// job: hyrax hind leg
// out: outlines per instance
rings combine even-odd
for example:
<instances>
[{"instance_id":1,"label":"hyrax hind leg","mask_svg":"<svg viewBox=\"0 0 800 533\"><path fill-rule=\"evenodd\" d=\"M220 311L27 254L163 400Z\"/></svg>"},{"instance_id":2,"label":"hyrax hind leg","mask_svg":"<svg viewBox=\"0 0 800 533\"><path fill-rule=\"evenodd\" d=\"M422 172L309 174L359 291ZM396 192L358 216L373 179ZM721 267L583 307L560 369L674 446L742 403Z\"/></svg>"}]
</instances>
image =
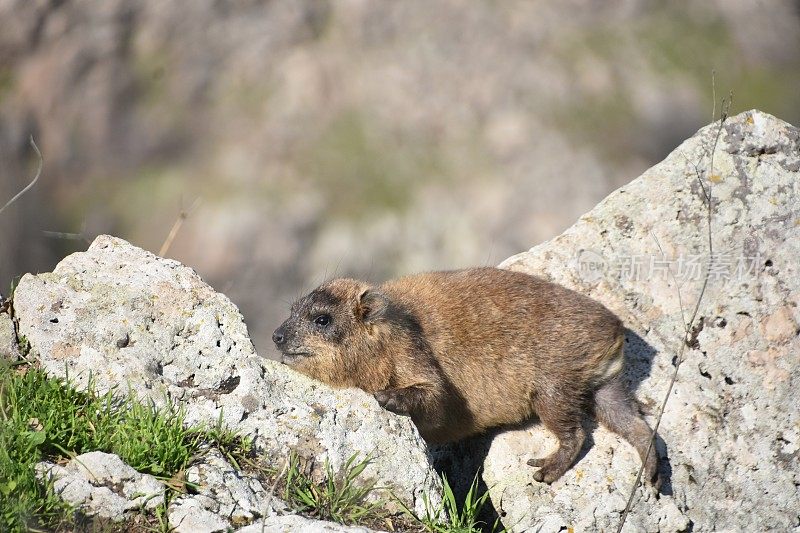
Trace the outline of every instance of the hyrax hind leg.
<instances>
[{"instance_id":1,"label":"hyrax hind leg","mask_svg":"<svg viewBox=\"0 0 800 533\"><path fill-rule=\"evenodd\" d=\"M547 403L538 405L536 411L540 419L547 429L554 433L559 442L557 450L545 458L528 460L528 465L542 467L532 475L536 481L551 483L561 477L574 463L586 438L586 434L582 426L582 421L584 414L583 405L575 405L575 399L556 397L549 397Z\"/></svg>"},{"instance_id":2,"label":"hyrax hind leg","mask_svg":"<svg viewBox=\"0 0 800 533\"><path fill-rule=\"evenodd\" d=\"M661 482L658 475L658 461L654 443L647 452L652 433L651 429L639 413L637 404L620 377L616 376L597 390L595 394L595 414L599 423L621 436L635 447L642 461L645 465L644 479L650 482L658 490Z\"/></svg>"}]
</instances>

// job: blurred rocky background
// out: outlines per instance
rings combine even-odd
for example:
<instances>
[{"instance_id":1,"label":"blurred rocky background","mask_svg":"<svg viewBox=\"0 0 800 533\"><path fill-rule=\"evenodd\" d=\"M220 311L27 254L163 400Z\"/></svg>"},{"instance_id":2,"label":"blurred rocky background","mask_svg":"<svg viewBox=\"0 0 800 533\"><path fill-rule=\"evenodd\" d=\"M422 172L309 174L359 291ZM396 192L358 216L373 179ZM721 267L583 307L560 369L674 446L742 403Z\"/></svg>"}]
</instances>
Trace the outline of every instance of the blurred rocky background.
<instances>
[{"instance_id":1,"label":"blurred rocky background","mask_svg":"<svg viewBox=\"0 0 800 533\"><path fill-rule=\"evenodd\" d=\"M0 293L22 272L50 270L62 256L85 247L99 233L112 233L157 253L182 210L195 206L166 254L188 264L241 307L260 354L274 355L268 335L287 313L288 302L327 277L344 274L377 280L411 271L496 263L557 234L609 193L659 160L712 117L712 70L716 71L716 99L734 90L734 111L756 107L795 124L800 123L800 3L779 0L655 1L596 2L591 0L482 2L413 0L400 2L296 0L258 1L0 0L0 206L30 181L36 163L27 138L33 134L45 156L45 170L37 186L0 216Z\"/></svg>"}]
</instances>

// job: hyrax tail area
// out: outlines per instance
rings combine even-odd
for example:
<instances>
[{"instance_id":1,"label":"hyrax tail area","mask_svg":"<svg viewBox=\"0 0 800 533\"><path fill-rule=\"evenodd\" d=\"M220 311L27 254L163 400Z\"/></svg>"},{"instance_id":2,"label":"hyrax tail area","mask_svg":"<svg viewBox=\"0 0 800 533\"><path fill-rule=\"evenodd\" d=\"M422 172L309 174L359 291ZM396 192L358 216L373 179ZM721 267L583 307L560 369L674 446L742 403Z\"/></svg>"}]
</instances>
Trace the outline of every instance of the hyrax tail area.
<instances>
[{"instance_id":1,"label":"hyrax tail area","mask_svg":"<svg viewBox=\"0 0 800 533\"><path fill-rule=\"evenodd\" d=\"M617 324L617 331L613 343L605 350L601 350L597 366L598 370L597 383L605 383L618 376L623 369L624 363L623 347L624 341L624 331L620 322Z\"/></svg>"},{"instance_id":2,"label":"hyrax tail area","mask_svg":"<svg viewBox=\"0 0 800 533\"><path fill-rule=\"evenodd\" d=\"M649 454L647 452L652 434L652 430L639 413L637 409L638 405L619 376L616 376L598 389L595 394L595 412L598 422L608 429L618 434L635 447L642 461L645 465L645 479L653 484L656 489L660 488L661 481L658 474L658 460L655 448L655 443L651 446Z\"/></svg>"}]
</instances>

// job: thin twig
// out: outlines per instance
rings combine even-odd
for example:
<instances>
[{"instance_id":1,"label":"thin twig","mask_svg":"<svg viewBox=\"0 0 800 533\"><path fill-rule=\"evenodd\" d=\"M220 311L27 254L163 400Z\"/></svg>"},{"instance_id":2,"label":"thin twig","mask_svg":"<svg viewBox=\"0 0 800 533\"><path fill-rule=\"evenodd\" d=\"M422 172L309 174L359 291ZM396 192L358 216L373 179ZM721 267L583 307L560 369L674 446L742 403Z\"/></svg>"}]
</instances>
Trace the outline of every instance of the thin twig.
<instances>
[{"instance_id":1,"label":"thin twig","mask_svg":"<svg viewBox=\"0 0 800 533\"><path fill-rule=\"evenodd\" d=\"M686 324L685 313L684 307L682 299L682 294L680 289L682 284L678 282L677 277L674 272L671 265L667 264L668 270L676 286L677 293L679 306L681 313L681 318L684 325ZM651 230L651 235L655 242L658 248L661 255L664 260L668 259L656 235Z\"/></svg>"},{"instance_id":2,"label":"thin twig","mask_svg":"<svg viewBox=\"0 0 800 533\"><path fill-rule=\"evenodd\" d=\"M86 243L90 242L88 238L82 233L57 232L57 231L42 230L42 235L49 238L58 239L69 240L82 241Z\"/></svg>"},{"instance_id":3,"label":"thin twig","mask_svg":"<svg viewBox=\"0 0 800 533\"><path fill-rule=\"evenodd\" d=\"M289 466L289 458L287 457L282 468L280 472L276 477L273 483L269 492L268 500L274 497L277 486L279 482L283 477L287 471ZM265 512L262 518L262 522L261 533L265 532L266 525L265 522L267 515Z\"/></svg>"},{"instance_id":4,"label":"thin twig","mask_svg":"<svg viewBox=\"0 0 800 533\"><path fill-rule=\"evenodd\" d=\"M65 232L42 230L42 234L46 237L56 239L82 241L87 245L91 243L91 239L86 235L86 222L84 219L79 232Z\"/></svg>"},{"instance_id":5,"label":"thin twig","mask_svg":"<svg viewBox=\"0 0 800 533\"><path fill-rule=\"evenodd\" d=\"M716 120L716 93L715 74L716 74L713 68L711 72L712 94L712 115L711 119L712 123Z\"/></svg>"},{"instance_id":6,"label":"thin twig","mask_svg":"<svg viewBox=\"0 0 800 533\"><path fill-rule=\"evenodd\" d=\"M193 211L199 206L201 199L197 198L188 210L181 210L168 235L161 247L158 254L159 256L164 257L169 249L178 232L186 219L190 216Z\"/></svg>"},{"instance_id":7,"label":"thin twig","mask_svg":"<svg viewBox=\"0 0 800 533\"><path fill-rule=\"evenodd\" d=\"M33 136L31 135L29 140L30 144L36 153L38 158L38 168L32 181L24 188L7 202L4 206L0 208L0 214L7 208L35 185L41 175L43 167L43 157L39 149L34 140Z\"/></svg>"},{"instance_id":8,"label":"thin twig","mask_svg":"<svg viewBox=\"0 0 800 533\"><path fill-rule=\"evenodd\" d=\"M690 343L691 330L697 316L709 282L711 269L714 262L712 232L712 220L713 208L710 188L713 181L709 183L708 189L704 186L699 165L695 165L696 177L702 189L706 205L707 219L707 230L709 253L709 258L702 286L689 321L684 323L684 334L679 348L674 370L649 439L648 447L643 460L632 487L616 533L621 532L632 507L637 488L640 482L650 453L654 445L656 436L668 401L671 395L683 359L686 346ZM709 162L709 177L713 176L714 162L714 155L731 104L732 94L730 100L723 99L721 116L712 146ZM681 307L681 314L684 316L680 291L678 287L679 300Z\"/></svg>"}]
</instances>

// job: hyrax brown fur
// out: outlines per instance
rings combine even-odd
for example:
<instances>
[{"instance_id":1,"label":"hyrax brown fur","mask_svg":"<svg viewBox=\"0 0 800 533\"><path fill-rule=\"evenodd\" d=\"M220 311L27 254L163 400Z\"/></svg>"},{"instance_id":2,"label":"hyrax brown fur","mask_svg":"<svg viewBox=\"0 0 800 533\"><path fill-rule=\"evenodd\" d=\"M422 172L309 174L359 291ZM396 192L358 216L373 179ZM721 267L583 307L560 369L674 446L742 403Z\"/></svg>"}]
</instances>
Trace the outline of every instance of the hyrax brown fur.
<instances>
[{"instance_id":1,"label":"hyrax brown fur","mask_svg":"<svg viewBox=\"0 0 800 533\"><path fill-rule=\"evenodd\" d=\"M586 436L582 423L585 414L593 412L599 422L631 443L645 463L647 478L657 484L657 459L654 448L645 459L651 432L622 380L624 331L621 321L603 305L574 291L527 274L492 268L480 268L456 271L426 273L399 278L377 286L350 279L337 279L324 284L292 305L291 316L275 332L272 338L282 354L284 364L334 387L357 387L373 394L384 409L410 416L427 442L433 444L454 441L499 426L518 424L537 415L545 426L557 436L560 447L549 456L530 463L541 468L533 474L536 480L551 483L565 473L576 459Z\"/></svg>"}]
</instances>

